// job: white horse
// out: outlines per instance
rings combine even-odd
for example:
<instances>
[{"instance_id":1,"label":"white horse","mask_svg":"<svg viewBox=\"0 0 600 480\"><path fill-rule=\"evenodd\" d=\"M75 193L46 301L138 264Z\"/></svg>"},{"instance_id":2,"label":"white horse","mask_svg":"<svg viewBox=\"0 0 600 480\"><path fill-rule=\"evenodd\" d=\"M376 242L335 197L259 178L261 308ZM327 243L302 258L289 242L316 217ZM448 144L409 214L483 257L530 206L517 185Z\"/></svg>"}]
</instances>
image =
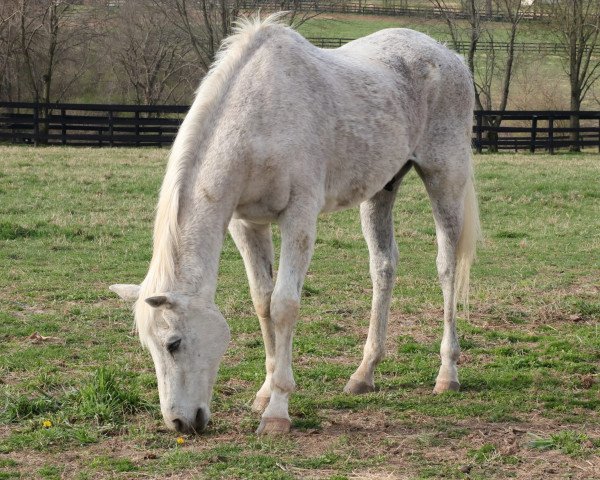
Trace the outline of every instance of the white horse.
<instances>
[{"instance_id":1,"label":"white horse","mask_svg":"<svg viewBox=\"0 0 600 480\"><path fill-rule=\"evenodd\" d=\"M470 144L474 101L471 77L461 58L424 34L404 29L386 29L331 51L317 48L272 16L264 20L242 20L233 36L226 39L215 64L202 83L174 143L159 198L154 233L153 257L142 285L114 285L110 288L124 298L135 299L135 319L141 342L149 349L156 369L162 414L167 425L183 433L203 430L210 417L209 406L219 363L231 337L227 324L214 302L219 257L227 227L243 257L253 301L261 326L266 355L266 379L254 398L254 410L263 411L258 433L289 432L288 399L295 386L292 370L292 339L299 308L302 286L313 251L318 214L360 205L362 228L369 248L373 295L371 319L363 360L344 388L347 393L362 393L374 390L374 369L383 357L386 327L398 255L393 233L392 207L402 177L413 165L423 180L433 205L438 245L437 265L444 298L444 332L441 347L441 365L434 392L459 389L456 363L460 353L455 325L457 295L467 292L469 272L480 227L473 183ZM280 226L282 246L277 279L273 279L272 221Z\"/></svg>"}]
</instances>

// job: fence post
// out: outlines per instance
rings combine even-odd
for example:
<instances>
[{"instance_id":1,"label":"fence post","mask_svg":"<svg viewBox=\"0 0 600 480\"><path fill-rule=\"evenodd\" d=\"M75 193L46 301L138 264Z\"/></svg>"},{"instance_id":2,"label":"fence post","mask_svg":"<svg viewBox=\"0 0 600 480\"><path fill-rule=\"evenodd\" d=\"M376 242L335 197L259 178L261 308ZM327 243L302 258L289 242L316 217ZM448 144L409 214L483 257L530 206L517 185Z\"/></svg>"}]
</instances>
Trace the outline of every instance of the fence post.
<instances>
[{"instance_id":1,"label":"fence post","mask_svg":"<svg viewBox=\"0 0 600 480\"><path fill-rule=\"evenodd\" d=\"M48 138L50 133L49 122L50 109L48 103L49 102L45 102L44 107L44 116L43 114L44 120L44 127L43 134L45 138L44 139L44 144L49 144L50 142L49 138Z\"/></svg>"},{"instance_id":2,"label":"fence post","mask_svg":"<svg viewBox=\"0 0 600 480\"><path fill-rule=\"evenodd\" d=\"M113 111L109 109L109 118L108 116L109 122L109 144L111 148L114 147L114 137L113 139L114 130Z\"/></svg>"},{"instance_id":3,"label":"fence post","mask_svg":"<svg viewBox=\"0 0 600 480\"><path fill-rule=\"evenodd\" d=\"M65 121L66 111L63 107L61 110L61 141L62 145L66 145L67 141L66 136L66 125Z\"/></svg>"},{"instance_id":4,"label":"fence post","mask_svg":"<svg viewBox=\"0 0 600 480\"><path fill-rule=\"evenodd\" d=\"M482 153L482 113L480 112L476 112L476 151L478 154Z\"/></svg>"},{"instance_id":5,"label":"fence post","mask_svg":"<svg viewBox=\"0 0 600 480\"><path fill-rule=\"evenodd\" d=\"M599 117L598 124L598 150L600 154L600 119Z\"/></svg>"},{"instance_id":6,"label":"fence post","mask_svg":"<svg viewBox=\"0 0 600 480\"><path fill-rule=\"evenodd\" d=\"M39 102L36 101L34 108L33 116L34 138L34 146L38 147L39 141Z\"/></svg>"},{"instance_id":7,"label":"fence post","mask_svg":"<svg viewBox=\"0 0 600 480\"><path fill-rule=\"evenodd\" d=\"M136 146L139 146L140 144L139 137L140 133L139 122L140 118L140 114L139 110L135 112L135 128L136 142Z\"/></svg>"},{"instance_id":8,"label":"fence post","mask_svg":"<svg viewBox=\"0 0 600 480\"><path fill-rule=\"evenodd\" d=\"M17 143L17 138L15 125L13 122L11 126L12 138L12 143L15 144ZM8 108L10 109L6 110L12 114L12 109Z\"/></svg>"},{"instance_id":9,"label":"fence post","mask_svg":"<svg viewBox=\"0 0 600 480\"><path fill-rule=\"evenodd\" d=\"M536 144L537 128L537 116L533 114L532 119L531 129L530 148L530 153L535 153Z\"/></svg>"},{"instance_id":10,"label":"fence post","mask_svg":"<svg viewBox=\"0 0 600 480\"><path fill-rule=\"evenodd\" d=\"M552 115L550 115L548 121L548 149L550 154L553 155L554 153L554 120Z\"/></svg>"}]
</instances>

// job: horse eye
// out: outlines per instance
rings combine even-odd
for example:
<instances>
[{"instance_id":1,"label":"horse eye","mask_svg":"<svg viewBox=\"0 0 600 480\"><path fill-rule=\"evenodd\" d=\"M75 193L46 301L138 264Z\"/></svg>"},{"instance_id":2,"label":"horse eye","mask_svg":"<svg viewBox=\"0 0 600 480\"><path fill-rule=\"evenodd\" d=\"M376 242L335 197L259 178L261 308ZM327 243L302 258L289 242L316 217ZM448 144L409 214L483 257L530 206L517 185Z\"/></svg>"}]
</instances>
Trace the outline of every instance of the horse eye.
<instances>
[{"instance_id":1,"label":"horse eye","mask_svg":"<svg viewBox=\"0 0 600 480\"><path fill-rule=\"evenodd\" d=\"M172 342L167 345L167 348L168 352L172 354L173 353L179 349L181 341L181 339L179 339L177 340Z\"/></svg>"}]
</instances>

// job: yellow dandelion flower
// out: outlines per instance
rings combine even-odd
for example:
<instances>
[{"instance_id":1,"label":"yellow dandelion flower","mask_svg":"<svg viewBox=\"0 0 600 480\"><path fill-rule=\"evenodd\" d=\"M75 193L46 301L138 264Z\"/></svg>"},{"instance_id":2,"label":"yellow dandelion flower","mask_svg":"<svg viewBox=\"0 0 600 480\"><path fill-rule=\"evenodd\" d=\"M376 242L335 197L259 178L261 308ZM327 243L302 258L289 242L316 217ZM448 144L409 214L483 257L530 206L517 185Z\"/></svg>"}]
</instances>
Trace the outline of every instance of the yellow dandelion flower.
<instances>
[{"instance_id":1,"label":"yellow dandelion flower","mask_svg":"<svg viewBox=\"0 0 600 480\"><path fill-rule=\"evenodd\" d=\"M185 441L183 437L178 437L176 440L177 444L180 445L184 444Z\"/></svg>"},{"instance_id":2,"label":"yellow dandelion flower","mask_svg":"<svg viewBox=\"0 0 600 480\"><path fill-rule=\"evenodd\" d=\"M52 427L52 422L49 420L44 420L42 425L44 428L48 428Z\"/></svg>"}]
</instances>

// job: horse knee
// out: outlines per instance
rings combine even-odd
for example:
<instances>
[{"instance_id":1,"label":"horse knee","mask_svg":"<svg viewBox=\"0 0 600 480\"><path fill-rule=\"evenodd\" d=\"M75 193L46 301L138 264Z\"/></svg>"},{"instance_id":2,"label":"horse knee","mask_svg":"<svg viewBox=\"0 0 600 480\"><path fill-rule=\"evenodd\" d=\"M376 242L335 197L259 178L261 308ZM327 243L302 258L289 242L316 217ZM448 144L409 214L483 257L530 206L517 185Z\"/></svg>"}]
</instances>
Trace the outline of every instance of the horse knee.
<instances>
[{"instance_id":1,"label":"horse knee","mask_svg":"<svg viewBox=\"0 0 600 480\"><path fill-rule=\"evenodd\" d=\"M299 309L299 300L293 298L277 296L274 295L271 299L270 306L270 313L273 323L277 326L290 324L294 324L297 318Z\"/></svg>"},{"instance_id":2,"label":"horse knee","mask_svg":"<svg viewBox=\"0 0 600 480\"><path fill-rule=\"evenodd\" d=\"M266 301L262 300L264 301L258 301L254 302L254 306L257 316L261 319L266 319L270 318L270 301L266 300Z\"/></svg>"},{"instance_id":3,"label":"horse knee","mask_svg":"<svg viewBox=\"0 0 600 480\"><path fill-rule=\"evenodd\" d=\"M395 280L396 268L396 263L393 259L385 258L387 259L376 262L375 263L372 268L372 278L374 286L382 288L390 288L393 284Z\"/></svg>"}]
</instances>

